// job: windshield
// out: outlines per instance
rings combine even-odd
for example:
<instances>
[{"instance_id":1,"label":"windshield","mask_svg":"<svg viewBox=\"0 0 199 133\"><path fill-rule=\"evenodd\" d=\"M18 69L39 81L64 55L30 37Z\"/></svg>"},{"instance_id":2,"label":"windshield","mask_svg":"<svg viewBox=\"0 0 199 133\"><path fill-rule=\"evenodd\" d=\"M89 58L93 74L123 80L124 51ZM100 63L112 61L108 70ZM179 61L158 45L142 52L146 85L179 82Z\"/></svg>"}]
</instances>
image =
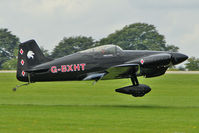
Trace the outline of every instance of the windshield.
<instances>
[{"instance_id":1,"label":"windshield","mask_svg":"<svg viewBox=\"0 0 199 133\"><path fill-rule=\"evenodd\" d=\"M122 48L118 47L120 46L112 45L103 45L101 46L100 46L93 48L82 51L79 52L82 53L101 53L106 55L109 54L116 55L114 54L121 53L122 52Z\"/></svg>"}]
</instances>

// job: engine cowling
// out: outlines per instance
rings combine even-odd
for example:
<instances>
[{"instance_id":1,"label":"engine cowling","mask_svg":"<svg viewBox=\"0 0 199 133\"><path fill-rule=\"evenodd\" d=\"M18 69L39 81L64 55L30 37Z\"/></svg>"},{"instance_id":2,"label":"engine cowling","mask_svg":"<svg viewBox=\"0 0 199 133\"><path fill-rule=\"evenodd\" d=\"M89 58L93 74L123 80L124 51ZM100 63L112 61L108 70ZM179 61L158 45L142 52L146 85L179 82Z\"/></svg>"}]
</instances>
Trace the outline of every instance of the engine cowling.
<instances>
[{"instance_id":1,"label":"engine cowling","mask_svg":"<svg viewBox=\"0 0 199 133\"><path fill-rule=\"evenodd\" d=\"M143 68L141 72L141 75L145 76L147 78L159 76L165 74L165 73L168 68L169 67L161 67L159 68L155 67L153 68Z\"/></svg>"},{"instance_id":2,"label":"engine cowling","mask_svg":"<svg viewBox=\"0 0 199 133\"><path fill-rule=\"evenodd\" d=\"M169 66L171 63L171 55L167 53L162 53L160 54L156 54L148 56L142 58L138 58L138 59L127 62L127 63L131 63L129 64L134 63L138 64L142 67L145 68L154 67L154 66L158 67Z\"/></svg>"}]
</instances>

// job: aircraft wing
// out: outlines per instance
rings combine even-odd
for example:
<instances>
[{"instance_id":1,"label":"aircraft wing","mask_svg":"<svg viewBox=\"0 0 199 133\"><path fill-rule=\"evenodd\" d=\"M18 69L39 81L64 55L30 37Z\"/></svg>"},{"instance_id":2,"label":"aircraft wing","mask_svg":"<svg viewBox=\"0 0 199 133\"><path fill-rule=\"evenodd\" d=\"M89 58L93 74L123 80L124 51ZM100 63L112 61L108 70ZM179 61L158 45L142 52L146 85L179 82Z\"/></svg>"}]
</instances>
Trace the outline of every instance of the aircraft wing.
<instances>
[{"instance_id":1,"label":"aircraft wing","mask_svg":"<svg viewBox=\"0 0 199 133\"><path fill-rule=\"evenodd\" d=\"M112 79L127 78L128 78L133 74L134 74L138 71L139 67L139 65L137 64L120 64L122 65L118 65L108 68L105 72L101 73L94 73L90 74L82 80L94 80L92 79L96 80L103 79L101 80Z\"/></svg>"},{"instance_id":2,"label":"aircraft wing","mask_svg":"<svg viewBox=\"0 0 199 133\"><path fill-rule=\"evenodd\" d=\"M128 78L133 74L134 74L138 71L139 67L139 65L137 64L123 64L115 66L114 66L107 69L106 72L106 74L101 78L105 80L106 79L113 79L124 78Z\"/></svg>"}]
</instances>

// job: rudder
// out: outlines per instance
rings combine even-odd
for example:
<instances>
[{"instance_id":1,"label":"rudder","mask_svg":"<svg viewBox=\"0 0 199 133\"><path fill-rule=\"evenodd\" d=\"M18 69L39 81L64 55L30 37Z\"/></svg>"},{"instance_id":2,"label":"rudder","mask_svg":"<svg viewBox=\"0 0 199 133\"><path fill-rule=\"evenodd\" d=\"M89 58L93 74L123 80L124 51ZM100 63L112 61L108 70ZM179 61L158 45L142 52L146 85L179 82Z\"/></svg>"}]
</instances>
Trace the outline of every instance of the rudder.
<instances>
[{"instance_id":1,"label":"rudder","mask_svg":"<svg viewBox=\"0 0 199 133\"><path fill-rule=\"evenodd\" d=\"M49 61L50 60L46 58L37 44L35 40L31 40L24 42L19 45L18 57L17 68L17 75L16 75L18 80L22 81L29 82L28 75L29 74L25 71L36 65Z\"/></svg>"}]
</instances>

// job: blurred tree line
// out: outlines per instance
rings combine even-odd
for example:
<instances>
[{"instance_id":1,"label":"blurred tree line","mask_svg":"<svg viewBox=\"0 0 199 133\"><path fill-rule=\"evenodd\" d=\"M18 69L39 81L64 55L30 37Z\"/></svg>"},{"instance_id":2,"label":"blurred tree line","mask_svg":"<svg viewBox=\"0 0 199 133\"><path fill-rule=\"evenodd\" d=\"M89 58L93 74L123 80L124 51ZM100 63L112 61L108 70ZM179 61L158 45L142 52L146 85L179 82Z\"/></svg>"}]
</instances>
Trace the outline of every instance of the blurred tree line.
<instances>
[{"instance_id":1,"label":"blurred tree line","mask_svg":"<svg viewBox=\"0 0 199 133\"><path fill-rule=\"evenodd\" d=\"M17 60L18 46L20 43L19 38L11 33L11 32L7 30L9 29L0 29L0 69L15 69L16 67Z\"/></svg>"},{"instance_id":2,"label":"blurred tree line","mask_svg":"<svg viewBox=\"0 0 199 133\"><path fill-rule=\"evenodd\" d=\"M64 37L55 47L51 53L47 50L42 47L41 48L42 52L43 50L44 55L52 58L56 58L71 54L76 52L97 46L108 44L114 44L119 46L124 49L133 50L149 50L166 51L170 51L177 52L179 48L173 45L170 45L166 44L165 38L163 35L159 34L154 25L150 25L145 23L133 23L135 24L128 25L123 28L120 30L118 30L104 38L100 39L99 41L95 41L92 37L79 36L71 37ZM11 33L8 29L0 29L0 69L16 69L17 60L18 46L20 42L19 38ZM196 63L199 59L193 57L189 59L187 65L186 63L186 68L189 70L199 70L199 63Z\"/></svg>"},{"instance_id":3,"label":"blurred tree line","mask_svg":"<svg viewBox=\"0 0 199 133\"><path fill-rule=\"evenodd\" d=\"M187 63L185 64L185 68L191 71L199 71L199 58L198 58L193 57L189 58Z\"/></svg>"}]
</instances>

